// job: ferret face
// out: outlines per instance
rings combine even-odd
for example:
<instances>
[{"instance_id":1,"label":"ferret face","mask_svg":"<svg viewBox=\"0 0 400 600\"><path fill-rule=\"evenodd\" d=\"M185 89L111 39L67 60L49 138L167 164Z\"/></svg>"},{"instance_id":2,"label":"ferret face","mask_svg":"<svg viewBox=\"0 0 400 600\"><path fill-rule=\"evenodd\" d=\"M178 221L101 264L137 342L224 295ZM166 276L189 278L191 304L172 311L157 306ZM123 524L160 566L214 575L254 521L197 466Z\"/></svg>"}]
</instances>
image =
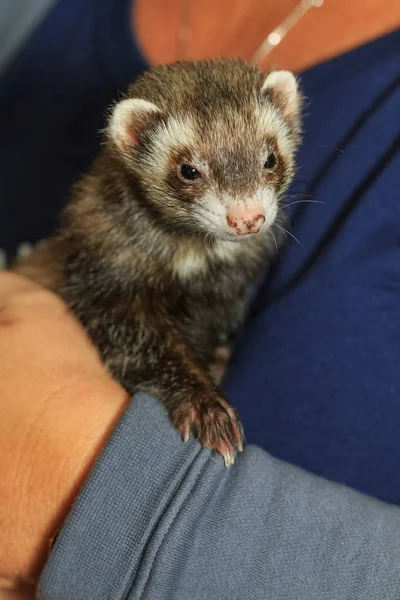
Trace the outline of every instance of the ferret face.
<instances>
[{"instance_id":1,"label":"ferret face","mask_svg":"<svg viewBox=\"0 0 400 600\"><path fill-rule=\"evenodd\" d=\"M299 140L299 117L300 103L296 80L291 73L280 71L264 75L257 69L236 61L205 61L196 63L179 63L154 70L131 88L136 97L124 100L116 106L110 123L109 132L120 153L126 167L131 170L139 181L148 205L176 229L180 228L209 237L230 241L241 241L267 231L273 223L279 211L279 200L291 181L294 170L294 154Z\"/></svg>"}]
</instances>

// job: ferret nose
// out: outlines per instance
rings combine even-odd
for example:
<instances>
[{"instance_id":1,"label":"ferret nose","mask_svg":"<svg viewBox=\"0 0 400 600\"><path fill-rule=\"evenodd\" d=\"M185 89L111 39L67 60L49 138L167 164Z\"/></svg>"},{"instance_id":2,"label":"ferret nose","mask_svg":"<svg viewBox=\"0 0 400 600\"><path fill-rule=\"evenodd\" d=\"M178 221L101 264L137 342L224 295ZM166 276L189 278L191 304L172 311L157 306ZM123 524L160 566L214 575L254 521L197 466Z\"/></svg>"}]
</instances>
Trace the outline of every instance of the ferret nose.
<instances>
[{"instance_id":1,"label":"ferret nose","mask_svg":"<svg viewBox=\"0 0 400 600\"><path fill-rule=\"evenodd\" d=\"M227 223L231 229L235 230L236 234L239 235L254 234L258 232L265 221L265 217L263 213L258 210L254 212L247 211L243 210L244 211L238 211L227 215Z\"/></svg>"}]
</instances>

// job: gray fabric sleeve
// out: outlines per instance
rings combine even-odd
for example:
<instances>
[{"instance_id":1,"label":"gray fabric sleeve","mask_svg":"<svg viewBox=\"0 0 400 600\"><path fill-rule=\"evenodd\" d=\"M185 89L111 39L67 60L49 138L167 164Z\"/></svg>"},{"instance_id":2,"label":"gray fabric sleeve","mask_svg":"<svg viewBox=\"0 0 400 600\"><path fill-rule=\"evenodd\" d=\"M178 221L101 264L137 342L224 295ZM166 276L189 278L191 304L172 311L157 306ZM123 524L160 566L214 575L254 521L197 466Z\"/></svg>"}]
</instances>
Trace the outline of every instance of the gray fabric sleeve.
<instances>
[{"instance_id":1,"label":"gray fabric sleeve","mask_svg":"<svg viewBox=\"0 0 400 600\"><path fill-rule=\"evenodd\" d=\"M0 75L6 69L21 46L46 15L52 6L56 4L56 0L0 0Z\"/></svg>"},{"instance_id":2,"label":"gray fabric sleeve","mask_svg":"<svg viewBox=\"0 0 400 600\"><path fill-rule=\"evenodd\" d=\"M229 470L224 467L222 459L204 450L193 437L185 445L170 424L162 406L154 399L140 395L130 404L94 468L57 539L40 581L37 598L44 600L188 600L322 600L398 600L400 596L400 510L366 497L340 485L328 482L275 459L256 447L248 446Z\"/></svg>"}]
</instances>

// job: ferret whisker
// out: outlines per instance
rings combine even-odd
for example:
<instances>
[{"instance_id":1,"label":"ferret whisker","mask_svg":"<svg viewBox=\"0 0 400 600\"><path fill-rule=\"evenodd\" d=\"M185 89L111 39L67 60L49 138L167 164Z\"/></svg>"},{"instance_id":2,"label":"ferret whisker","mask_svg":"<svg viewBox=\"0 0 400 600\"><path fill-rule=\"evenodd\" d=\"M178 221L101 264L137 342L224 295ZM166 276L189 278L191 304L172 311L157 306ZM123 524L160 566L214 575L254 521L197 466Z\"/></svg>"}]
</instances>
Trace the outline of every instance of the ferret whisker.
<instances>
[{"instance_id":1,"label":"ferret whisker","mask_svg":"<svg viewBox=\"0 0 400 600\"><path fill-rule=\"evenodd\" d=\"M272 229L270 229L270 232L272 236L274 242L276 253L277 255L278 253L278 246L277 242L276 237Z\"/></svg>"},{"instance_id":2,"label":"ferret whisker","mask_svg":"<svg viewBox=\"0 0 400 600\"><path fill-rule=\"evenodd\" d=\"M214 225L214 221L207 215L206 215L197 209L195 208L193 208L194 215L195 214L196 214L200 217L205 219L206 221L212 225Z\"/></svg>"},{"instance_id":3,"label":"ferret whisker","mask_svg":"<svg viewBox=\"0 0 400 600\"><path fill-rule=\"evenodd\" d=\"M306 200L299 200L291 202L288 204L282 204L283 208L287 208L294 205L298 204L307 203L313 203L322 205L326 204L324 202L315 200L310 200L304 199Z\"/></svg>"},{"instance_id":4,"label":"ferret whisker","mask_svg":"<svg viewBox=\"0 0 400 600\"><path fill-rule=\"evenodd\" d=\"M283 199L284 200L288 198L311 198L313 197L309 194L308 194L301 192L293 192L295 193L287 194L285 195Z\"/></svg>"},{"instance_id":5,"label":"ferret whisker","mask_svg":"<svg viewBox=\"0 0 400 600\"><path fill-rule=\"evenodd\" d=\"M283 227L277 222L276 223L277 227L285 234L286 234L293 238L302 248L304 247L298 239L289 231Z\"/></svg>"},{"instance_id":6,"label":"ferret whisker","mask_svg":"<svg viewBox=\"0 0 400 600\"><path fill-rule=\"evenodd\" d=\"M214 211L213 211L207 207L206 206L202 206L202 210L203 210L209 213L213 216L214 216L218 217L219 215Z\"/></svg>"}]
</instances>

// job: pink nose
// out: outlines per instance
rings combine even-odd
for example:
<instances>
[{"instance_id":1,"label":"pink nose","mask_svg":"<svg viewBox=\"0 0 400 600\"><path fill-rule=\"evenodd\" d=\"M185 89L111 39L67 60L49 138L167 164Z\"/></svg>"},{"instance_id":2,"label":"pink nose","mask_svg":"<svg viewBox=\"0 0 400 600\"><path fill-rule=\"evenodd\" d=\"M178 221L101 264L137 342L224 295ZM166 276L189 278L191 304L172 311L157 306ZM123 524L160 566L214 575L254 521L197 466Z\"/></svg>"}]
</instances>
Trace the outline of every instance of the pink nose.
<instances>
[{"instance_id":1,"label":"pink nose","mask_svg":"<svg viewBox=\"0 0 400 600\"><path fill-rule=\"evenodd\" d=\"M238 212L227 214L227 222L230 228L234 229L238 235L253 234L258 232L265 221L265 215L257 211L253 213L248 211Z\"/></svg>"}]
</instances>

